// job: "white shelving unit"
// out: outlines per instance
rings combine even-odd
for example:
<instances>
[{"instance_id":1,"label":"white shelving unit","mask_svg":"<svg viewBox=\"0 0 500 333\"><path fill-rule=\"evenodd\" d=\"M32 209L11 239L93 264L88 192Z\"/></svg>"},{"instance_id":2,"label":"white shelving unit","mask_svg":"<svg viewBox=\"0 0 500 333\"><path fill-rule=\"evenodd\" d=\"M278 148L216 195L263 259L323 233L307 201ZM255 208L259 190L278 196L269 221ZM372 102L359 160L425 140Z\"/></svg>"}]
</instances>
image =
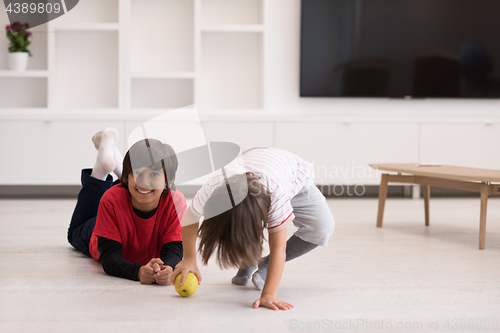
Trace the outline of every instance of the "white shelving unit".
<instances>
[{"instance_id":1,"label":"white shelving unit","mask_svg":"<svg viewBox=\"0 0 500 333\"><path fill-rule=\"evenodd\" d=\"M48 76L48 71L46 70L38 70L20 71L0 70L0 78L38 78L42 77L47 78Z\"/></svg>"},{"instance_id":2,"label":"white shelving unit","mask_svg":"<svg viewBox=\"0 0 500 333\"><path fill-rule=\"evenodd\" d=\"M14 145L0 145L0 155L15 158L17 163L3 163L0 174L0 185L79 184L79 168L92 166L95 154L87 139L105 125L118 127L122 133L121 144L122 150L126 149L126 129L130 130L142 122L166 111L194 104L207 120L207 138L233 140L248 148L255 143L245 137L261 129L268 132L258 143L272 145L272 123L257 121L246 123L247 119L265 116L264 85L264 48L265 28L263 11L265 0L84 0L63 16L42 26L33 29L32 56L27 72L12 72L7 69L7 38L0 38L0 140L7 143L15 133L23 133ZM36 157L43 165L43 177L26 177L25 170L34 164L30 154L18 154L19 151L37 151ZM78 158L66 159L56 151L58 146L77 149L83 153ZM233 114L241 118L239 122L232 124L222 117L222 122L210 120L210 115ZM60 167L62 158L64 170L76 170L73 173L50 172ZM0 14L0 26L9 24L5 11Z\"/></svg>"},{"instance_id":3,"label":"white shelving unit","mask_svg":"<svg viewBox=\"0 0 500 333\"><path fill-rule=\"evenodd\" d=\"M239 0L235 1L221 0L202 0L201 6L202 8L200 21L203 26L210 25L263 25L264 17L265 0Z\"/></svg>"},{"instance_id":4,"label":"white shelving unit","mask_svg":"<svg viewBox=\"0 0 500 333\"><path fill-rule=\"evenodd\" d=\"M64 24L57 24L53 26L56 31L119 31L120 27L118 23L68 23Z\"/></svg>"},{"instance_id":5,"label":"white shelving unit","mask_svg":"<svg viewBox=\"0 0 500 333\"><path fill-rule=\"evenodd\" d=\"M67 115L67 120L85 119L91 110L113 116L121 114L149 117L147 109L166 110L194 104L203 112L214 113L237 110L246 113L265 112L264 89L264 0L84 0L63 16L43 26L35 28L31 50L34 55L26 72L11 72L6 68L7 42L5 37L0 44L0 118L11 119L23 108L23 122L33 113L37 120L41 114L49 115L58 114L58 120ZM0 24L9 24L4 11L0 16ZM25 87L22 98L14 92L21 87Z\"/></svg>"},{"instance_id":6,"label":"white shelving unit","mask_svg":"<svg viewBox=\"0 0 500 333\"><path fill-rule=\"evenodd\" d=\"M79 1L78 5L65 15L52 22L55 24L61 24L63 25L68 24L91 23L116 23L121 20L118 9L122 4L123 0L83 0Z\"/></svg>"},{"instance_id":7,"label":"white shelving unit","mask_svg":"<svg viewBox=\"0 0 500 333\"><path fill-rule=\"evenodd\" d=\"M195 72L191 71L192 72L186 71L184 72L135 72L131 73L131 77L133 78L152 79L156 78L169 79L194 79L195 77Z\"/></svg>"},{"instance_id":8,"label":"white shelving unit","mask_svg":"<svg viewBox=\"0 0 500 333\"><path fill-rule=\"evenodd\" d=\"M201 29L202 32L264 32L264 26L261 24L248 24L244 25L211 25L203 26Z\"/></svg>"},{"instance_id":9,"label":"white shelving unit","mask_svg":"<svg viewBox=\"0 0 500 333\"><path fill-rule=\"evenodd\" d=\"M66 109L113 108L119 108L119 66L117 61L119 54L118 36L119 32L115 31L104 31L91 29L87 30L63 30L55 29L55 59L54 68L51 72L50 80L54 78L53 107Z\"/></svg>"}]
</instances>

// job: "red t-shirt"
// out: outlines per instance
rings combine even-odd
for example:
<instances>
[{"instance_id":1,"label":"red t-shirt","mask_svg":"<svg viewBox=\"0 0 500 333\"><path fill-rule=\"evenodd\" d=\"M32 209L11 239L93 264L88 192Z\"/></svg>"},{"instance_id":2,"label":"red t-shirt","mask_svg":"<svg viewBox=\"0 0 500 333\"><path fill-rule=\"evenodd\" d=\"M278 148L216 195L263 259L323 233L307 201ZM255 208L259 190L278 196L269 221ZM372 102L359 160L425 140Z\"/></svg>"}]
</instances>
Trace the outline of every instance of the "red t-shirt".
<instances>
[{"instance_id":1,"label":"red t-shirt","mask_svg":"<svg viewBox=\"0 0 500 333\"><path fill-rule=\"evenodd\" d=\"M89 246L90 253L94 259L100 261L100 253L98 249L97 236L104 237L121 243L123 258L130 262L145 265L153 258L159 258L162 246L170 241L182 241L181 221L187 208L185 198L180 191L172 191L161 198L155 215L148 219L143 219L134 214L129 191L120 184L114 186L104 193L100 201L96 222Z\"/></svg>"}]
</instances>

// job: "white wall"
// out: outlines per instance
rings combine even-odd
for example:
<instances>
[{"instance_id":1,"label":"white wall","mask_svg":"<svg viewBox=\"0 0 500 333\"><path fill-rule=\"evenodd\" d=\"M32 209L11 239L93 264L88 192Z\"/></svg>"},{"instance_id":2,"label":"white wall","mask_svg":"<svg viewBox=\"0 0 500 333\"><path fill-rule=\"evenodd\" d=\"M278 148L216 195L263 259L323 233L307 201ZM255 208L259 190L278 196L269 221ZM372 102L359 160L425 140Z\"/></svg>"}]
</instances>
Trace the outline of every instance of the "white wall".
<instances>
[{"instance_id":1,"label":"white wall","mask_svg":"<svg viewBox=\"0 0 500 333\"><path fill-rule=\"evenodd\" d=\"M325 113L330 115L353 116L414 116L447 117L468 116L475 117L500 115L500 100L407 100L395 99L313 98L299 98L300 28L300 0L271 0L267 3L266 14L266 22L268 26L266 31L267 45L266 43L267 63L266 73L267 81L267 105L272 113L309 115L315 113Z\"/></svg>"},{"instance_id":2,"label":"white wall","mask_svg":"<svg viewBox=\"0 0 500 333\"><path fill-rule=\"evenodd\" d=\"M316 164L317 184L379 184L380 173L369 174L369 163L439 163L493 169L500 169L500 158L496 153L498 145L494 137L500 123L500 100L433 99L417 100L374 98L299 98L300 48L300 0L269 0L266 9L266 80L266 105L270 112L278 115L275 127L275 145L289 150ZM357 176L352 170L362 170L365 175Z\"/></svg>"},{"instance_id":3,"label":"white wall","mask_svg":"<svg viewBox=\"0 0 500 333\"><path fill-rule=\"evenodd\" d=\"M245 148L262 145L275 146L289 150L316 165L316 184L377 184L380 180L379 174L370 172L369 163L419 163L440 162L444 164L500 169L500 154L496 154L497 148L496 138L500 124L500 100L417 100L333 98L299 98L300 12L301 0L266 0L264 41L265 67L264 111L240 110L226 114L206 116L202 119L207 139L234 142ZM49 102L49 108L25 110L0 109L0 156L16 163L4 163L0 168L0 185L67 184L79 184L79 168L93 166L95 151L89 139L97 130L109 125L121 128L123 152L127 130L150 117L140 109L118 107L100 112L99 109L54 109ZM135 91L132 95L132 102L144 107L150 95L164 97L136 78L131 81ZM43 165L42 174L27 173L17 165L29 166L34 163L29 151L36 152L36 162ZM169 81L166 90L171 90L170 85L192 92L193 79L191 77L187 88L177 84L178 80ZM75 51L66 45L58 44L54 53ZM216 57L218 42L209 47L209 60ZM25 107L47 105L46 100L35 100L36 104ZM63 138L66 149L61 150L58 142ZM9 90L5 89L4 94L0 93L0 105ZM75 156L68 147L73 147L80 153ZM114 46L113 50L123 53L123 48ZM16 133L27 133L13 141ZM120 81L114 90L127 85ZM100 86L106 93L105 82L101 82ZM226 98L238 99L238 93ZM162 108L151 109L161 114ZM246 61L237 61L251 68ZM207 89L209 81L200 88ZM255 89L260 89L260 84L254 84ZM179 104L188 103L181 98ZM209 3L223 3L218 0ZM226 101L218 101L219 106ZM193 100L192 93L188 99ZM76 100L70 99L67 104Z\"/></svg>"}]
</instances>

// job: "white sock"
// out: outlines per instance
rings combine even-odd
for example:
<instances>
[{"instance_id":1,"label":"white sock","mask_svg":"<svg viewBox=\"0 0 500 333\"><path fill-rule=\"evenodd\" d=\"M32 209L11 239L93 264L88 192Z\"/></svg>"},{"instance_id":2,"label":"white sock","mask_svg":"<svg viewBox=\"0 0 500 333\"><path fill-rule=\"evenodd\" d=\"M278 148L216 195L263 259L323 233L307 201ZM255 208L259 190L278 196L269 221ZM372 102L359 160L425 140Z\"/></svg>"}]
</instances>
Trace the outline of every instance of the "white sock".
<instances>
[{"instance_id":1,"label":"white sock","mask_svg":"<svg viewBox=\"0 0 500 333\"><path fill-rule=\"evenodd\" d=\"M115 148L113 156L115 161L116 165L113 171L119 179L122 175L123 162L123 159L121 154L117 147Z\"/></svg>"},{"instance_id":2,"label":"white sock","mask_svg":"<svg viewBox=\"0 0 500 333\"><path fill-rule=\"evenodd\" d=\"M97 134L92 138L94 144L99 147L97 157L91 176L97 179L106 180L109 173L113 171L116 167L116 163L114 155L118 142L118 131L114 128L107 128L103 130L100 136L100 138L98 146L94 140Z\"/></svg>"},{"instance_id":3,"label":"white sock","mask_svg":"<svg viewBox=\"0 0 500 333\"><path fill-rule=\"evenodd\" d=\"M112 171L115 173L118 178L121 178L122 174L123 157L117 147L116 146L113 152L113 157L115 161L115 167ZM92 141L96 149L99 150L102 138L103 131L99 131L92 137ZM118 131L114 128L107 128L114 130L118 133Z\"/></svg>"},{"instance_id":4,"label":"white sock","mask_svg":"<svg viewBox=\"0 0 500 333\"><path fill-rule=\"evenodd\" d=\"M99 131L92 137L92 141L97 151L98 149L99 151L100 141L101 143L102 132L104 131Z\"/></svg>"}]
</instances>

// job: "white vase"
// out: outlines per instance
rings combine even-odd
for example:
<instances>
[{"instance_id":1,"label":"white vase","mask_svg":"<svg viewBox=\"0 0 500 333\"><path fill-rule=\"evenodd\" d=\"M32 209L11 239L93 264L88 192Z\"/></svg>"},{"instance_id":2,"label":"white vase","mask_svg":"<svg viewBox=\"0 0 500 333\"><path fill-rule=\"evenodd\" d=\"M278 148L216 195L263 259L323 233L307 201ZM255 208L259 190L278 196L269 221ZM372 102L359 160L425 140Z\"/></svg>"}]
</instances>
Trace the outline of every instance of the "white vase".
<instances>
[{"instance_id":1,"label":"white vase","mask_svg":"<svg viewBox=\"0 0 500 333\"><path fill-rule=\"evenodd\" d=\"M11 52L9 53L8 54L8 66L10 70L15 71L25 71L27 68L28 64L28 60L29 54L26 52Z\"/></svg>"}]
</instances>

